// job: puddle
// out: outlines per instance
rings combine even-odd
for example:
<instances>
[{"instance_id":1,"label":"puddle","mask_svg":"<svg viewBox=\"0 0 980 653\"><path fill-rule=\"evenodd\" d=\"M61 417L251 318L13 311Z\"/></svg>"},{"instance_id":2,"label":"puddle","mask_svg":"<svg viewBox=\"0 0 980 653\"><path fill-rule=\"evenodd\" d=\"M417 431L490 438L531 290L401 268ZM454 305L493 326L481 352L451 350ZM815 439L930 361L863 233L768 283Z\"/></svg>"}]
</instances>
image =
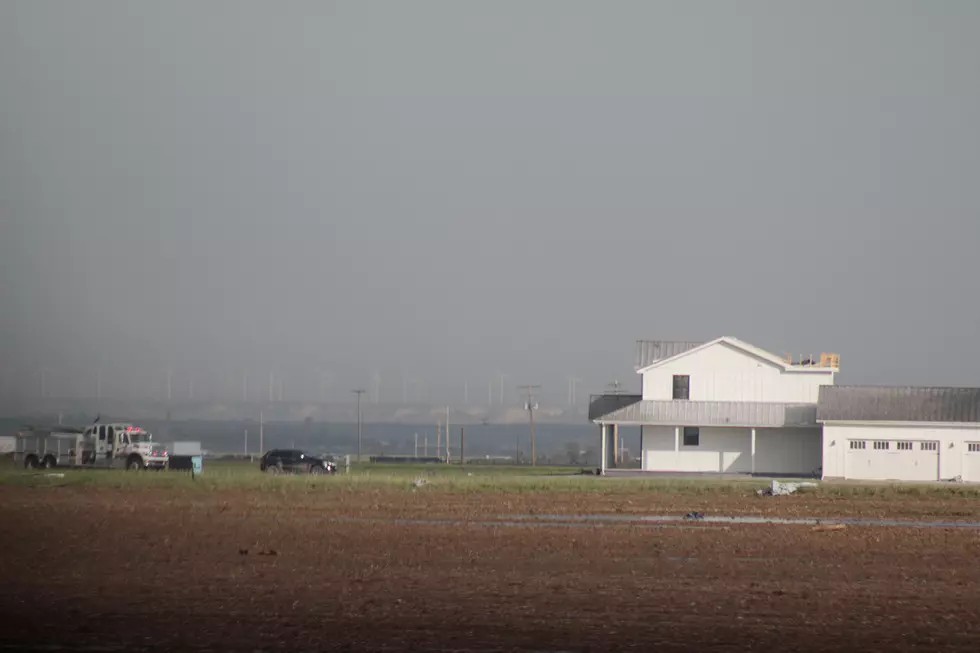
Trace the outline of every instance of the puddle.
<instances>
[{"instance_id":1,"label":"puddle","mask_svg":"<svg viewBox=\"0 0 980 653\"><path fill-rule=\"evenodd\" d=\"M532 519L523 519L519 516L515 519L464 520L460 519L422 519L394 518L342 517L330 517L325 521L348 523L373 523L391 525L425 525L458 526L509 527L561 527L594 528L603 524L580 520L558 520L536 521ZM671 524L646 523L629 525L652 529L672 529L727 530L726 526L700 526L685 523Z\"/></svg>"},{"instance_id":2,"label":"puddle","mask_svg":"<svg viewBox=\"0 0 980 653\"><path fill-rule=\"evenodd\" d=\"M953 528L980 529L980 521L915 521L911 520L831 517L825 518L808 517L792 518L726 515L700 515L696 518L674 515L630 515L604 514L560 515L556 514L524 515L500 515L494 518L469 520L465 519L340 517L330 517L325 521L351 523L372 523L394 525L486 526L494 527L597 527L617 525L655 529L680 529L723 530L735 524L829 526L836 525L867 526L886 526L916 528Z\"/></svg>"},{"instance_id":3,"label":"puddle","mask_svg":"<svg viewBox=\"0 0 980 653\"><path fill-rule=\"evenodd\" d=\"M980 529L980 521L934 521L833 517L818 518L814 517L788 518L755 516L718 515L716 516L706 515L693 519L682 516L670 515L621 515L603 514L581 515L516 515L502 516L501 519L530 522L539 521L546 523L557 521L572 523L600 524L606 523L654 524L681 523L801 525L832 525L837 524L861 526L893 526L915 528L957 528Z\"/></svg>"}]
</instances>

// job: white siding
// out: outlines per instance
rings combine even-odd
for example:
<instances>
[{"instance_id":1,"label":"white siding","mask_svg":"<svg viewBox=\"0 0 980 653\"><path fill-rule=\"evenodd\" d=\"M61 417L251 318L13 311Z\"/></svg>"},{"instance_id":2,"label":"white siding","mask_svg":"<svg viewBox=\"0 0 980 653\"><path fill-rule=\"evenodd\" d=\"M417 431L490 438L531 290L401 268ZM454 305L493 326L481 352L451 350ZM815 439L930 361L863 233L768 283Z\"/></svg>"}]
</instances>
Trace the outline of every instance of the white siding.
<instances>
[{"instance_id":1,"label":"white siding","mask_svg":"<svg viewBox=\"0 0 980 653\"><path fill-rule=\"evenodd\" d=\"M685 447L683 443L683 427L680 427L678 440L679 450L675 452L675 427L653 426L643 426L643 469L651 471L693 472L727 472L731 473L751 471L751 442L750 429L734 428L704 427L700 428L699 446L695 447Z\"/></svg>"},{"instance_id":2,"label":"white siding","mask_svg":"<svg viewBox=\"0 0 980 653\"><path fill-rule=\"evenodd\" d=\"M811 369L806 371L788 371L722 341L703 350L685 356L643 373L643 400L668 400L673 398L673 375L681 374L690 376L690 400L816 403L820 386L834 384L834 374L832 370Z\"/></svg>"},{"instance_id":3,"label":"white siding","mask_svg":"<svg viewBox=\"0 0 980 653\"><path fill-rule=\"evenodd\" d=\"M809 475L815 473L822 465L822 445L820 428L796 429L782 429L756 429L756 449L755 472L761 474L796 475Z\"/></svg>"},{"instance_id":4,"label":"white siding","mask_svg":"<svg viewBox=\"0 0 980 653\"><path fill-rule=\"evenodd\" d=\"M642 469L649 471L747 473L752 471L751 428L739 428L700 427L699 447L684 447L682 426L677 435L678 448L675 452L675 426L644 426L642 430ZM821 464L820 429L760 429L756 430L756 451L755 472L764 474L805 475L814 472Z\"/></svg>"},{"instance_id":5,"label":"white siding","mask_svg":"<svg viewBox=\"0 0 980 653\"><path fill-rule=\"evenodd\" d=\"M877 480L946 480L961 476L966 480L980 480L972 478L974 462L968 450L968 442L980 442L980 425L910 424L903 425L856 425L826 424L823 430L823 477ZM935 454L921 447L922 442L937 442ZM851 450L851 440L867 442L864 449ZM896 442L912 442L911 450L897 450ZM888 450L876 450L873 442L890 442Z\"/></svg>"}]
</instances>

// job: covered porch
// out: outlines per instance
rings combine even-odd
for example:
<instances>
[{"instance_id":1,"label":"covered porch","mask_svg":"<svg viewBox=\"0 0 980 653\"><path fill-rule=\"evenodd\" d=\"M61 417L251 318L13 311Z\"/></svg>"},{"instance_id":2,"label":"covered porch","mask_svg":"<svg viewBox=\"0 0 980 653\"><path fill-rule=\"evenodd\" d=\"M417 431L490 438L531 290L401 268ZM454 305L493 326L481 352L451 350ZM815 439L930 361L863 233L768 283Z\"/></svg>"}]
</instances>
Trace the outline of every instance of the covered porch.
<instances>
[{"instance_id":1,"label":"covered porch","mask_svg":"<svg viewBox=\"0 0 980 653\"><path fill-rule=\"evenodd\" d=\"M589 419L600 428L600 475L618 467L618 432L621 427L640 427L641 470L651 472L690 473L724 473L782 475L812 475L821 465L822 445L815 405L759 402L730 402L675 400L643 400L640 395L594 395L590 401Z\"/></svg>"}]
</instances>

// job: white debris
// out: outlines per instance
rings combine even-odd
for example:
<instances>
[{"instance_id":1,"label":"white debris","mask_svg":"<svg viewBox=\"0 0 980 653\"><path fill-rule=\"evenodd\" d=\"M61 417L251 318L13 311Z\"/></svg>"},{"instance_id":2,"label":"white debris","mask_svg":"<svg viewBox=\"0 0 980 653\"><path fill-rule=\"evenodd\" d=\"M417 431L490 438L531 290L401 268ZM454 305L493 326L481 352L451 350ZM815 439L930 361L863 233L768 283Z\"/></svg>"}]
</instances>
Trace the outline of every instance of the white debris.
<instances>
[{"instance_id":1,"label":"white debris","mask_svg":"<svg viewBox=\"0 0 980 653\"><path fill-rule=\"evenodd\" d=\"M64 473L49 473L45 474L46 477L59 478L64 478Z\"/></svg>"},{"instance_id":2,"label":"white debris","mask_svg":"<svg viewBox=\"0 0 980 653\"><path fill-rule=\"evenodd\" d=\"M416 478L413 482L413 486L417 488L426 485L427 483L426 479L419 477L420 478Z\"/></svg>"},{"instance_id":3,"label":"white debris","mask_svg":"<svg viewBox=\"0 0 980 653\"><path fill-rule=\"evenodd\" d=\"M782 496L796 493L800 488L807 487L816 487L818 484L811 482L789 483L784 483L776 480L772 480L770 488L761 489L756 492L760 495L767 496Z\"/></svg>"}]
</instances>

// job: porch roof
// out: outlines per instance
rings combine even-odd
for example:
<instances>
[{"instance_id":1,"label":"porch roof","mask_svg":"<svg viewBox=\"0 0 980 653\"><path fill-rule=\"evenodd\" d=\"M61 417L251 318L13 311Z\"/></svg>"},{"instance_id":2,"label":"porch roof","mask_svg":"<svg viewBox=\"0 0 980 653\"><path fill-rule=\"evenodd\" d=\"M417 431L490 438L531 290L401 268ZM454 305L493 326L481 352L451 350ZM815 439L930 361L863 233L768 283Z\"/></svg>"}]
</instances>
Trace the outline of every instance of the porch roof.
<instances>
[{"instance_id":1,"label":"porch roof","mask_svg":"<svg viewBox=\"0 0 980 653\"><path fill-rule=\"evenodd\" d=\"M594 397L590 403L589 420L595 423L633 426L646 425L758 427L768 428L789 427L816 427L816 404L760 402L697 401L683 400L644 400L638 395L603 395Z\"/></svg>"}]
</instances>

